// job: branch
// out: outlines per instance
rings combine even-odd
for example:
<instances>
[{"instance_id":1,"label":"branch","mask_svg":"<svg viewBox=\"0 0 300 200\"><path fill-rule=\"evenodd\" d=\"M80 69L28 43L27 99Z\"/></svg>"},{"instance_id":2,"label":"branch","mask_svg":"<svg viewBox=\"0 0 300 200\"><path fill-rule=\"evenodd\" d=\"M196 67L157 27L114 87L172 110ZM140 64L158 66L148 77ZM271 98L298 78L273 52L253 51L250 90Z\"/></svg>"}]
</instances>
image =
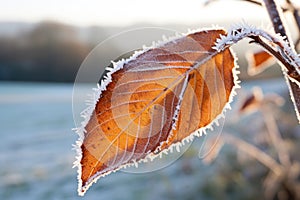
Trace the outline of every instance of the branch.
<instances>
[{"instance_id":1,"label":"branch","mask_svg":"<svg viewBox=\"0 0 300 200\"><path fill-rule=\"evenodd\" d=\"M263 5L263 3L259 1L253 0L243 0L243 1L255 4L261 6ZM289 10L288 8L281 7L282 11L285 12Z\"/></svg>"},{"instance_id":2,"label":"branch","mask_svg":"<svg viewBox=\"0 0 300 200\"><path fill-rule=\"evenodd\" d=\"M262 3L261 2L253 0L244 0L244 1L258 5L260 5L261 7Z\"/></svg>"},{"instance_id":3,"label":"branch","mask_svg":"<svg viewBox=\"0 0 300 200\"><path fill-rule=\"evenodd\" d=\"M278 9L276 3L272 0L266 0L265 3L266 6L268 11L270 10L278 13L272 13L272 15L270 15L270 17L273 23L274 29L282 27L283 29L283 31L278 31L280 30L275 31L278 33L281 33L282 36L286 36L286 33L283 26L281 25L283 24L281 20L279 10L283 12L285 12L289 11L293 13L294 19L297 25L298 29L299 36L296 42L295 46L297 47L300 43L300 23L299 8L296 8L290 0L286 0L286 4L285 7L283 6L280 7L280 9ZM263 6L263 4L261 1L253 0L240 0L242 1L254 4L259 6ZM219 0L207 0L204 2L204 6L207 6L212 3Z\"/></svg>"},{"instance_id":4,"label":"branch","mask_svg":"<svg viewBox=\"0 0 300 200\"><path fill-rule=\"evenodd\" d=\"M298 56L285 40L286 38L281 37L277 35L272 35L268 33L263 30L256 28L247 24L240 24L242 25L237 25L233 27L228 31L227 35L221 35L219 39L216 40L216 44L213 48L217 50L217 51L221 51L230 46L247 37L252 39L255 41L251 41L259 44L280 61L286 69L288 75L299 82L300 82L300 59Z\"/></svg>"},{"instance_id":5,"label":"branch","mask_svg":"<svg viewBox=\"0 0 300 200\"><path fill-rule=\"evenodd\" d=\"M281 10L284 12L289 11L293 13L293 16L295 21L297 25L299 35L300 35L300 21L299 11L293 4L290 0L286 0L286 7L282 7L281 5ZM269 13L271 20L277 21L275 20L277 19L272 17L276 17L280 19L280 15L279 10L276 6L276 3L272 0L270 1L265 1L265 4L268 11L271 10L275 12L276 12L277 9L277 14L274 13L273 12L271 17L270 12ZM262 6L263 5L261 2L254 0L242 0L244 1L258 5ZM279 26L278 26L273 23L273 25L276 31L276 27L280 27L280 24L284 30L284 28L282 21L278 20L280 21L276 22ZM282 37L286 35L285 30L282 32L278 30L277 33L281 33ZM297 47L300 43L300 36L299 36L297 40L295 46Z\"/></svg>"},{"instance_id":6,"label":"branch","mask_svg":"<svg viewBox=\"0 0 300 200\"><path fill-rule=\"evenodd\" d=\"M289 38L288 40L287 36L284 24L283 24L280 13L281 10L277 7L277 5L274 0L264 0L264 4L268 12L269 16L274 28L275 32L280 34L281 36L285 37L285 41L289 43L290 43Z\"/></svg>"},{"instance_id":7,"label":"branch","mask_svg":"<svg viewBox=\"0 0 300 200\"><path fill-rule=\"evenodd\" d=\"M293 47L291 47L287 37L282 37L279 35L272 35L260 29L254 27L247 24L242 24L231 28L226 35L220 35L220 38L217 39L214 47L212 48L218 51L222 51L230 46L247 37L252 39L251 43L255 42L261 46L276 58L279 60L282 65L282 69L283 73L288 85L292 102L293 102L297 118L300 124L300 59ZM276 30L285 32L285 28L281 28ZM278 22L277 20L274 21Z\"/></svg>"},{"instance_id":8,"label":"branch","mask_svg":"<svg viewBox=\"0 0 300 200\"><path fill-rule=\"evenodd\" d=\"M299 11L295 9L294 8L293 15L295 20L297 24L298 30L299 35L300 33L300 20ZM299 37L300 39L300 36L298 36Z\"/></svg>"},{"instance_id":9,"label":"branch","mask_svg":"<svg viewBox=\"0 0 300 200\"><path fill-rule=\"evenodd\" d=\"M298 31L298 38L295 44L295 45L297 48L300 42L300 18L298 9L296 9L292 2L290 0L286 0L287 5L288 3L289 9L293 14L294 19L297 25Z\"/></svg>"},{"instance_id":10,"label":"branch","mask_svg":"<svg viewBox=\"0 0 300 200\"><path fill-rule=\"evenodd\" d=\"M260 6L264 5L263 4L261 1L253 0L240 0L243 1L254 4ZM216 1L221 1L219 0L207 0L203 2L204 6L207 6ZM290 9L283 7L280 8L284 11L282 12L285 12L289 10Z\"/></svg>"},{"instance_id":11,"label":"branch","mask_svg":"<svg viewBox=\"0 0 300 200\"><path fill-rule=\"evenodd\" d=\"M289 64L290 63L286 61L285 57L282 56L279 52L275 50L266 43L258 36L250 36L248 37L254 40L249 42L252 43L256 43L260 45L261 46L272 55L278 59L285 67L286 65L286 67L288 71L288 73L290 72L291 74L294 70L294 68ZM300 76L298 79L300 80Z\"/></svg>"},{"instance_id":12,"label":"branch","mask_svg":"<svg viewBox=\"0 0 300 200\"><path fill-rule=\"evenodd\" d=\"M264 152L259 149L255 146L248 143L232 135L227 134L224 138L225 142L229 143L229 144L233 145L239 149L246 153L260 162L270 169L275 174L278 176L281 176L283 171L283 170L280 164L277 163L274 159Z\"/></svg>"},{"instance_id":13,"label":"branch","mask_svg":"<svg viewBox=\"0 0 300 200\"><path fill-rule=\"evenodd\" d=\"M299 122L300 124L300 89L299 85L300 81L299 80L300 74L299 69L300 69L299 65L297 66L292 66L296 69L292 70L289 70L287 74L289 75L285 75L285 71L282 72L284 73L286 80L287 78L287 83L289 87L291 99L292 99L295 108L296 114ZM272 21L275 32L280 34L284 37L285 37L286 42L290 45L292 45L292 51L294 51L294 47L290 40L288 39L284 25L282 22L280 13L281 11L277 6L275 2L275 0L264 0L265 6L268 12L271 21ZM295 19L298 23L299 17L298 12L293 14L297 14ZM295 78L298 82L291 81L290 77ZM287 4L289 1L291 6L291 2L288 0L287 0ZM298 28L299 28L299 24L298 24Z\"/></svg>"},{"instance_id":14,"label":"branch","mask_svg":"<svg viewBox=\"0 0 300 200\"><path fill-rule=\"evenodd\" d=\"M286 0L287 3L289 7L289 11L290 9L293 13L293 15L298 27L299 32L300 30L300 18L299 14L298 9L296 9L294 5L290 0Z\"/></svg>"},{"instance_id":15,"label":"branch","mask_svg":"<svg viewBox=\"0 0 300 200\"><path fill-rule=\"evenodd\" d=\"M270 139L275 149L277 149L277 151L280 163L286 167L288 167L289 168L291 166L290 157L287 149L285 148L284 141L282 138L275 121L271 108L266 105L262 108L261 114L262 113L268 132Z\"/></svg>"}]
</instances>

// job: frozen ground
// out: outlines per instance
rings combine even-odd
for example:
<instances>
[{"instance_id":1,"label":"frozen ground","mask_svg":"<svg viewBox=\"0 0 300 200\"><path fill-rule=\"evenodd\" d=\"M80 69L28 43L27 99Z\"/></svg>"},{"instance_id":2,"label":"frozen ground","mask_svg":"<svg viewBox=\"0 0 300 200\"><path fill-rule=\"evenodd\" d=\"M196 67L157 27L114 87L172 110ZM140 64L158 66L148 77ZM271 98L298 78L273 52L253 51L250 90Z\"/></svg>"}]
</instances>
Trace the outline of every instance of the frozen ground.
<instances>
[{"instance_id":1,"label":"frozen ground","mask_svg":"<svg viewBox=\"0 0 300 200\"><path fill-rule=\"evenodd\" d=\"M1 128L0 135L0 199L12 200L25 199L35 200L60 199L142 199L207 199L221 197L222 194L211 194L211 189L204 186L207 181L214 177L216 165L207 166L203 164L197 156L201 140L197 140L187 152L178 160L168 167L154 172L138 174L119 172L106 177L94 184L83 198L77 196L76 189L77 185L76 170L72 168L75 153L71 148L78 136L70 130L75 126L72 115L72 85L62 84L4 83L0 83L0 124ZM285 86L283 80L273 80L272 84L258 83L263 84L263 88L281 91ZM75 91L85 93L88 86L78 86ZM222 163L222 154L218 159L218 163ZM252 83L245 86L248 90L253 84ZM225 129L229 127L225 123Z\"/></svg>"}]
</instances>

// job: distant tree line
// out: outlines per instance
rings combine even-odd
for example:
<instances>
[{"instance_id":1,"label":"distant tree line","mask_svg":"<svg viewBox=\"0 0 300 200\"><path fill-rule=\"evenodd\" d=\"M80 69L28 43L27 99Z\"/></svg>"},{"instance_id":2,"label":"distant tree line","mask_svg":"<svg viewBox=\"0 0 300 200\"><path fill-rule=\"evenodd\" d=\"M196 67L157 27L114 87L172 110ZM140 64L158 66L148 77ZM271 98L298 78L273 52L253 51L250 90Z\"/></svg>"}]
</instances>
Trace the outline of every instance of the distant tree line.
<instances>
[{"instance_id":1,"label":"distant tree line","mask_svg":"<svg viewBox=\"0 0 300 200\"><path fill-rule=\"evenodd\" d=\"M76 28L53 22L44 22L36 25L31 31L20 33L16 36L4 36L0 37L0 80L17 81L41 81L70 82L75 80L76 73L82 62L92 48L92 45L84 42L78 39Z\"/></svg>"},{"instance_id":2,"label":"distant tree line","mask_svg":"<svg viewBox=\"0 0 300 200\"><path fill-rule=\"evenodd\" d=\"M96 26L92 27L82 28L67 25L56 22L47 21L36 24L31 28L10 36L8 34L4 35L0 35L0 81L36 81L59 82L74 82L77 72L81 64L91 50L98 44L107 38L113 33L120 32L121 28L103 27ZM109 46L105 46L106 50L97 56L97 60L94 64L101 70L110 64L106 60L113 60L118 57L111 55L116 55L119 51L121 56L124 51L120 51L118 44L111 42ZM254 77L249 77L246 72L246 68L247 64L245 59L241 56L239 60L241 74L240 79L274 77L281 74L280 68L271 68L267 72ZM92 80L89 76L95 76L97 68L91 68L88 75L81 81L88 82ZM245 53L241 47L237 52ZM139 37L148 37L142 35Z\"/></svg>"}]
</instances>

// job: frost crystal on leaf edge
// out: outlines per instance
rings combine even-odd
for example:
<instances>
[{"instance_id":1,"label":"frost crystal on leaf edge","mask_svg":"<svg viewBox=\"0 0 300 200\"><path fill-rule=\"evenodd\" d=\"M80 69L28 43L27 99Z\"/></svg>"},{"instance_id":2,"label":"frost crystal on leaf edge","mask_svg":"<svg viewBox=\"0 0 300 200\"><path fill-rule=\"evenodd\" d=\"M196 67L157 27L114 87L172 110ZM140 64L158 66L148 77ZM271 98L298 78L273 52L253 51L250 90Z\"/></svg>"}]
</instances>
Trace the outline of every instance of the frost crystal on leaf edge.
<instances>
[{"instance_id":1,"label":"frost crystal on leaf edge","mask_svg":"<svg viewBox=\"0 0 300 200\"><path fill-rule=\"evenodd\" d=\"M180 151L180 147L186 143L184 142L191 142L195 136L199 137L206 133L206 129L213 129L214 125L219 126L218 120L225 117L225 112L229 109L231 109L230 104L233 100L233 98L236 94L236 89L240 88L237 74L239 74L238 66L237 61L237 57L230 48L231 53L234 57L234 66L232 70L234 81L234 85L231 91L228 102L227 102L222 111L211 123L206 126L199 129L192 133L187 137L182 140L181 142L175 143L170 146L162 151L158 154L150 153L143 159L137 160L139 161L134 160L130 163L121 166L116 169L107 172L103 174L97 173L91 177L83 187L81 178L82 172L81 164L80 162L82 158L82 152L81 147L83 143L84 138L85 128L100 97L102 92L106 90L107 85L112 81L111 75L117 71L123 68L124 64L128 63L129 61L133 60L140 55L151 49L159 47L167 43L186 36L186 35L202 31L216 30L216 28L220 29L220 26L213 26L213 28L209 28L199 29L192 31L189 30L186 34L177 35L168 39L165 38L161 41L155 42L149 47L143 46L143 50L137 51L130 57L127 59L122 59L117 62L113 62L113 68L107 67L106 69L108 72L100 84L97 84L97 88L93 88L93 93L89 95L91 99L86 101L87 108L81 112L82 121L80 127L74 128L74 131L80 136L76 142L73 146L76 151L76 160L73 164L73 168L77 166L78 192L79 196L83 196L88 189L92 184L97 182L98 179L118 170L132 166L138 167L138 163L153 161L156 157L160 157L164 154L168 154L168 152L173 152L174 147L178 151ZM224 45L223 49L227 48Z\"/></svg>"}]
</instances>

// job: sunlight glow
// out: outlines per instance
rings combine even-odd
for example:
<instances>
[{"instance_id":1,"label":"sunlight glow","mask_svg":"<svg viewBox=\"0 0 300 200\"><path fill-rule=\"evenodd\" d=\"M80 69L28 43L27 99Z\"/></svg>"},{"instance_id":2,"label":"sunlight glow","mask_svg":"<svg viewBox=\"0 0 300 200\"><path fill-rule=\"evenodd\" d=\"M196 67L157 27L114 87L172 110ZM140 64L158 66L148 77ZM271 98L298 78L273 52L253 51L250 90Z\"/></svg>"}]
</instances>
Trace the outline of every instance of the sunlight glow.
<instances>
[{"instance_id":1,"label":"sunlight glow","mask_svg":"<svg viewBox=\"0 0 300 200\"><path fill-rule=\"evenodd\" d=\"M1 4L0 21L15 21L36 22L44 20L53 20L76 25L81 25L85 26L92 25L113 25L124 26L139 23L145 23L164 24L168 23L179 24L189 24L206 23L216 19L223 20L228 18L232 19L236 19L237 22L243 19L256 18L264 18L266 15L263 10L257 6L243 2L223 0L213 3L207 7L203 8L203 0L153 0L149 1L141 0L129 0L125 1L119 0L106 0L102 1L96 0L66 0L62 1L58 0L47 1L43 0L28 0L24 1L18 0L2 0Z\"/></svg>"}]
</instances>

